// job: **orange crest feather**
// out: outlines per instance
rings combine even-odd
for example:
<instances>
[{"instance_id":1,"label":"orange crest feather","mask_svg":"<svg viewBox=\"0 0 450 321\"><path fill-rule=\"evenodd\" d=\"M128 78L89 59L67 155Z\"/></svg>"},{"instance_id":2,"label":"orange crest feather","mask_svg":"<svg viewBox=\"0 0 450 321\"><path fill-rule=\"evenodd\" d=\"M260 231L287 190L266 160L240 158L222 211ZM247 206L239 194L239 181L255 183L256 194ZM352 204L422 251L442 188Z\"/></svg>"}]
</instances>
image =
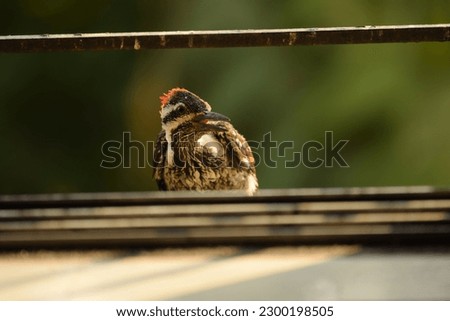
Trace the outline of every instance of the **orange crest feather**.
<instances>
[{"instance_id":1,"label":"orange crest feather","mask_svg":"<svg viewBox=\"0 0 450 321\"><path fill-rule=\"evenodd\" d=\"M170 100L173 95L177 92L182 91L187 91L186 89L177 87L171 89L166 93L165 93L159 97L162 106L166 105Z\"/></svg>"}]
</instances>

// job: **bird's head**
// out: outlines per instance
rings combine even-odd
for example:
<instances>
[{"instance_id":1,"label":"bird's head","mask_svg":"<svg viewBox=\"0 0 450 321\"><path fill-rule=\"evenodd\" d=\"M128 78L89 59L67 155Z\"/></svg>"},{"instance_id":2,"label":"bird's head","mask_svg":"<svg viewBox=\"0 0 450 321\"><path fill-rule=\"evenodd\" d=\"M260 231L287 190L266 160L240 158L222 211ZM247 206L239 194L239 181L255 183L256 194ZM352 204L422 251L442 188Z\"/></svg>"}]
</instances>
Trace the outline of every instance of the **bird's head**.
<instances>
[{"instance_id":1,"label":"bird's head","mask_svg":"<svg viewBox=\"0 0 450 321\"><path fill-rule=\"evenodd\" d=\"M161 106L160 112L162 124L164 126L177 127L174 125L178 125L187 121L191 121L196 116L201 115L211 111L210 105L199 97L191 92L183 88L173 88L166 93L160 96Z\"/></svg>"}]
</instances>

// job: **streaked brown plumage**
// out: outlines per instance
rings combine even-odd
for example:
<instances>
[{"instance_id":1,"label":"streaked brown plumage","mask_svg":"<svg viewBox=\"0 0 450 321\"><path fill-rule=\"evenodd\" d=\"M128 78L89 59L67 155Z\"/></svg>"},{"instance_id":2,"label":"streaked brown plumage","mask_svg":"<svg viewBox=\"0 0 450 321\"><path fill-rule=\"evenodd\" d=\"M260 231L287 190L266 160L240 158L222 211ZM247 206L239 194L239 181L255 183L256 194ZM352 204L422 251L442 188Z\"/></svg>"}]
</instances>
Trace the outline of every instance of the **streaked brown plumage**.
<instances>
[{"instance_id":1,"label":"streaked brown plumage","mask_svg":"<svg viewBox=\"0 0 450 321\"><path fill-rule=\"evenodd\" d=\"M237 132L228 118L220 114L212 112L209 104L196 95L185 89L175 88L160 97L161 103L161 110L162 130L158 136L157 142L154 153L154 177L160 190L244 190L251 195L257 190L258 186L255 169L255 161L250 148L244 137Z\"/></svg>"}]
</instances>

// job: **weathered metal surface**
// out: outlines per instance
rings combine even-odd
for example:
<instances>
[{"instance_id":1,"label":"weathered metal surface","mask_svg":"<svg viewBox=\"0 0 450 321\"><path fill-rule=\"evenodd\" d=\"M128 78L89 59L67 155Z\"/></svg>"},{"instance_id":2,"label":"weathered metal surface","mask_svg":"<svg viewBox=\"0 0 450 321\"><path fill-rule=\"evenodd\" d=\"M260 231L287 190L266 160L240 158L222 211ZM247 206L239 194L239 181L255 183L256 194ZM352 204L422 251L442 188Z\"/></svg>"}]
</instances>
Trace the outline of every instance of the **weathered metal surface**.
<instances>
[{"instance_id":1,"label":"weathered metal surface","mask_svg":"<svg viewBox=\"0 0 450 321\"><path fill-rule=\"evenodd\" d=\"M242 47L288 46L307 45L365 44L378 43L436 42L450 41L450 24L431 24L427 25L366 26L353 27L280 29L254 30L183 31L163 32L97 33L54 34L32 35L10 35L0 36L0 52L41 52L64 51L111 50L131 50L185 48L209 48Z\"/></svg>"}]
</instances>

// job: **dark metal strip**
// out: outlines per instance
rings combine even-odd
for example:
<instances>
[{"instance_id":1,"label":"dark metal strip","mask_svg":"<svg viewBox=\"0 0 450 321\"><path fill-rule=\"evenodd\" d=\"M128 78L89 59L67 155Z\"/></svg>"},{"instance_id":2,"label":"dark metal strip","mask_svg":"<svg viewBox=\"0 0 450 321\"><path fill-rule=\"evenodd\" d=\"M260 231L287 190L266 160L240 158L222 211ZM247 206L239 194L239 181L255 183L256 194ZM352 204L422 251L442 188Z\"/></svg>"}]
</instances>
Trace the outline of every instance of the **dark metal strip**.
<instances>
[{"instance_id":1,"label":"dark metal strip","mask_svg":"<svg viewBox=\"0 0 450 321\"><path fill-rule=\"evenodd\" d=\"M439 42L450 41L450 24L431 24L425 25L370 26L325 28L270 29L266 30L229 30L207 31L144 32L114 33L92 33L25 35L14 35L0 36L0 52L10 53L29 52L76 51L101 50L131 50L185 48L207 48L250 47L285 46L308 45L365 44L384 43L433 42Z\"/></svg>"}]
</instances>

